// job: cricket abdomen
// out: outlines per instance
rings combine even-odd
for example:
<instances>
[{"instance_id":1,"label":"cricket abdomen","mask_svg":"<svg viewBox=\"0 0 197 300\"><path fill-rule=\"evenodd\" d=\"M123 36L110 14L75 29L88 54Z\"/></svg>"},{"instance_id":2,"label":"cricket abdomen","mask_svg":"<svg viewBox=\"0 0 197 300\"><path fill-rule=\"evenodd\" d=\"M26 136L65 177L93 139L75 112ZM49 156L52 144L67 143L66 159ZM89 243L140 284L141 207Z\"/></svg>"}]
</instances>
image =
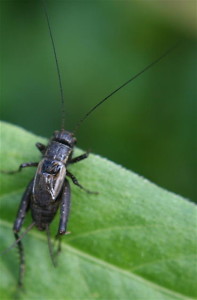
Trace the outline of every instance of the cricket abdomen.
<instances>
[{"instance_id":1,"label":"cricket abdomen","mask_svg":"<svg viewBox=\"0 0 197 300\"><path fill-rule=\"evenodd\" d=\"M47 226L51 223L54 218L59 207L60 201L58 200L54 201L56 202L51 203L46 206L42 206L42 207L37 204L33 202L31 204L31 210L32 218L35 222L36 227L40 230L45 230Z\"/></svg>"}]
</instances>

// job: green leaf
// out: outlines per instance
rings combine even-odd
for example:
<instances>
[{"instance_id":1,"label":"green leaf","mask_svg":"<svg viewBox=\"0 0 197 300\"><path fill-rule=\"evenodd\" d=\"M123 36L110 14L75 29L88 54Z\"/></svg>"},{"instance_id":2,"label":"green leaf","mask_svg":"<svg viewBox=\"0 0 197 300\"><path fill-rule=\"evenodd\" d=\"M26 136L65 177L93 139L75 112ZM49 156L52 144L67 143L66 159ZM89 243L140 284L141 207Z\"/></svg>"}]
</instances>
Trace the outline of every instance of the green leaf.
<instances>
[{"instance_id":1,"label":"green leaf","mask_svg":"<svg viewBox=\"0 0 197 300\"><path fill-rule=\"evenodd\" d=\"M58 267L54 268L50 260L45 234L34 229L23 238L26 258L25 292L20 291L16 288L17 283L18 267L17 250L14 249L1 257L1 274L0 291L1 299L12 299L16 296L20 299L52 299L63 300L82 299L86 300L93 299L147 300L190 299L195 299L197 292L195 282L196 274L196 229L197 211L195 205L179 196L164 190L145 179L101 157L91 154L88 159L69 167L83 186L94 191L99 191L99 195L90 195L72 185L72 205L68 229L72 233L64 237L62 251L58 261ZM40 161L40 155L34 146L35 142L47 143L45 139L36 136L18 127L2 122L1 127L2 144L1 151L1 170L15 170L21 162ZM29 168L16 175L1 174L1 233L1 252L13 242L12 226L23 191L35 172L35 168ZM58 214L52 226L54 235L57 229ZM26 219L25 225L30 224L31 216ZM77 155L82 151L76 150Z\"/></svg>"}]
</instances>

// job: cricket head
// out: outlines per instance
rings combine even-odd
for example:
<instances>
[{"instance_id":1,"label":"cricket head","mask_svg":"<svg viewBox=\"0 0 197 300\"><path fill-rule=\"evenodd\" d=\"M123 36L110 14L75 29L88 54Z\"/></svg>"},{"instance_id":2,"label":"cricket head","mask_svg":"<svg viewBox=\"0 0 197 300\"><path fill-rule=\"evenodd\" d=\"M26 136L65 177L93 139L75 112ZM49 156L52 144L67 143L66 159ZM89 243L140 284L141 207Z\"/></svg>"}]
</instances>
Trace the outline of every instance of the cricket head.
<instances>
[{"instance_id":1,"label":"cricket head","mask_svg":"<svg viewBox=\"0 0 197 300\"><path fill-rule=\"evenodd\" d=\"M76 145L77 140L72 132L67 131L63 129L59 131L55 131L52 138L52 141L56 141L69 146L72 147L75 145Z\"/></svg>"}]
</instances>

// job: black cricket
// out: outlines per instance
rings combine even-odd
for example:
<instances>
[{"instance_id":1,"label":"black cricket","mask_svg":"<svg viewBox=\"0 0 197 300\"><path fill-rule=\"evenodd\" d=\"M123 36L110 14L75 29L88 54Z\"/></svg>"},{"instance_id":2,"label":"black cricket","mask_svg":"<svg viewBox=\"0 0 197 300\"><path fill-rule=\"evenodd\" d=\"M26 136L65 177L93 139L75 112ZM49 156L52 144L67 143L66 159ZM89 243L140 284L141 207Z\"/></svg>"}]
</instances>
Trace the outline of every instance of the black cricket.
<instances>
[{"instance_id":1,"label":"black cricket","mask_svg":"<svg viewBox=\"0 0 197 300\"><path fill-rule=\"evenodd\" d=\"M74 184L75 184L89 193L97 193L87 190L81 186L75 176L67 170L68 165L75 163L87 158L88 152L72 159L73 149L76 143L76 139L73 134L63 129L59 131L55 131L53 136L47 146L40 143L36 144L37 148L39 149L43 156L42 160L38 163L34 162L20 164L19 171L26 167L37 167L35 177L31 180L24 193L19 207L13 229L19 250L20 260L20 265L19 278L18 282L19 286L23 286L24 264L24 252L22 242L18 234L20 232L26 214L30 209L33 221L29 228L30 229L35 225L39 230L43 231L43 230L47 231L49 246L52 260L55 266L54 256L50 242L49 224L50 224L55 216L58 209L60 206L60 216L59 227L57 233L57 238L65 234L67 225L70 207L70 201L71 195L69 182L66 178L66 176L70 177ZM60 243L57 251L60 252Z\"/></svg>"},{"instance_id":2,"label":"black cricket","mask_svg":"<svg viewBox=\"0 0 197 300\"><path fill-rule=\"evenodd\" d=\"M43 156L41 162L31 162L20 164L18 171L5 172L3 173L13 174L18 172L27 167L38 167L35 175L28 185L22 197L13 228L14 234L16 241L6 250L9 250L17 245L19 251L20 263L18 285L22 288L25 268L24 251L22 240L23 236L33 227L36 226L39 230L48 232L47 233L49 249L52 260L55 266L55 255L59 253L61 249L61 237L66 233L70 207L71 193L69 181L66 177L70 178L74 184L83 189L88 193L92 193L96 194L98 192L92 192L84 188L73 174L68 171L68 166L78 162L88 157L88 152L85 153L77 157L73 158L73 151L77 141L73 133L65 130L64 127L64 101L62 85L56 51L51 29L47 11L44 3L43 2L44 9L54 53L60 87L62 108L62 129L58 131L55 131L47 146L40 143L35 144ZM88 116L104 102L114 94L157 63L171 52L177 45L177 43L171 47L158 58L151 63L142 70L120 86L106 97L93 106L78 123L75 129L75 131ZM55 254L51 245L49 226L53 220L59 208L60 208L60 219L56 237L59 239L59 245ZM21 236L19 236L25 217L28 211L31 211L33 222Z\"/></svg>"}]
</instances>

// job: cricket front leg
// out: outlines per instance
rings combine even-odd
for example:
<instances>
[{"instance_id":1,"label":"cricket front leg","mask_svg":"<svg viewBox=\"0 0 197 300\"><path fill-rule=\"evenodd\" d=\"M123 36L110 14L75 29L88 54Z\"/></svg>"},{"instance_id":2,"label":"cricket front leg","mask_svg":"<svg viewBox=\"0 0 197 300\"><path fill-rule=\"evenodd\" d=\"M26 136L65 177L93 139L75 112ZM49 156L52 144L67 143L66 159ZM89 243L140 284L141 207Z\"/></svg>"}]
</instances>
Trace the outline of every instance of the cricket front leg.
<instances>
[{"instance_id":1,"label":"cricket front leg","mask_svg":"<svg viewBox=\"0 0 197 300\"><path fill-rule=\"evenodd\" d=\"M89 156L89 151L85 153L72 159L71 158L70 164L73 164L85 159Z\"/></svg>"},{"instance_id":2,"label":"cricket front leg","mask_svg":"<svg viewBox=\"0 0 197 300\"><path fill-rule=\"evenodd\" d=\"M38 142L37 144L36 142L36 146L40 152L44 155L44 154L46 150L47 146L46 146L43 144Z\"/></svg>"},{"instance_id":3,"label":"cricket front leg","mask_svg":"<svg viewBox=\"0 0 197 300\"><path fill-rule=\"evenodd\" d=\"M28 210L29 210L31 197L33 185L33 180L32 180L27 187L21 201L17 214L13 228L14 234L16 241L19 239L19 233L24 221L25 216ZM25 266L24 251L23 245L21 240L19 240L17 244L19 253L19 262L20 260L19 274L18 283L19 287L22 287L23 285L23 279L25 270Z\"/></svg>"}]
</instances>

